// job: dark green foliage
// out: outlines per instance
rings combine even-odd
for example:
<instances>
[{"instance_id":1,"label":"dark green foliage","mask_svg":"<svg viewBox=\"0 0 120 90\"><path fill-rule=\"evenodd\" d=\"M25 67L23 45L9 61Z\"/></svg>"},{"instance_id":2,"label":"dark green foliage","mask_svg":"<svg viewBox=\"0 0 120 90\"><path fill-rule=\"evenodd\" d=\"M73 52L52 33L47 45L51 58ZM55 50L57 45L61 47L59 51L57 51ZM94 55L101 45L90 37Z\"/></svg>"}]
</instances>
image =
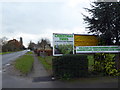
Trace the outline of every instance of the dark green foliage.
<instances>
[{"instance_id":1,"label":"dark green foliage","mask_svg":"<svg viewBox=\"0 0 120 90\"><path fill-rule=\"evenodd\" d=\"M88 12L89 12L90 16L86 16L84 15L85 17L84 18L85 24L86 22L88 26L86 27L89 29L89 33L93 33L99 35L102 42L99 44L105 45L103 44L107 45L111 45L113 44L120 45L120 28L119 30L120 26L120 2L95 2L91 4L91 9L85 8ZM113 42L114 40L114 44Z\"/></svg>"},{"instance_id":2,"label":"dark green foliage","mask_svg":"<svg viewBox=\"0 0 120 90\"><path fill-rule=\"evenodd\" d=\"M96 53L94 59L95 59L94 70L94 74L98 74L103 73L103 75L117 76L119 76L120 74L118 70L116 68L115 58L115 54L107 54L101 53L103 54L99 53Z\"/></svg>"},{"instance_id":3,"label":"dark green foliage","mask_svg":"<svg viewBox=\"0 0 120 90\"><path fill-rule=\"evenodd\" d=\"M53 73L56 78L63 79L65 78L66 79L74 78L79 77L86 77L88 74L88 62L87 55L65 55L63 56L54 58L53 61Z\"/></svg>"}]
</instances>

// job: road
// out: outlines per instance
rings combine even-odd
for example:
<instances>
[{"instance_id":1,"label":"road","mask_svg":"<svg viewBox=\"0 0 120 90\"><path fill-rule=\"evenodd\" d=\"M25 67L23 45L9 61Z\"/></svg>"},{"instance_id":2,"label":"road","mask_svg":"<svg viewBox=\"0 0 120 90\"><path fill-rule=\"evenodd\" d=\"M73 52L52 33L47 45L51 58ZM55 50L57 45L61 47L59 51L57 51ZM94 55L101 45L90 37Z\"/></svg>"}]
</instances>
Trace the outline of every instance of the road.
<instances>
[{"instance_id":1,"label":"road","mask_svg":"<svg viewBox=\"0 0 120 90\"><path fill-rule=\"evenodd\" d=\"M37 73L37 76L36 76L36 72L35 75L35 76L27 77L20 77L9 74L6 68L5 67L6 71L4 72L2 72L2 77L3 75L1 82L2 80L2 88L118 88L118 80L114 79L111 78L110 80L108 79L109 80L102 78L101 78L97 80L87 80L87 81L83 79L82 81L82 79L78 81L69 82L59 81L58 80L52 81L43 81L35 82L33 81L35 77L37 77L41 77L45 73L43 73L45 69L42 69L43 65L42 67L42 64L39 64L41 68L40 68L41 71L39 72L41 72L39 76ZM21 51L19 52L18 52L10 54L3 55L3 63L2 63L3 65L8 63L13 60L14 60L20 56L26 53L28 51ZM36 71L34 70L32 73L33 73Z\"/></svg>"},{"instance_id":2,"label":"road","mask_svg":"<svg viewBox=\"0 0 120 90\"><path fill-rule=\"evenodd\" d=\"M4 67L6 64L10 63L11 61L16 60L16 58L20 57L20 56L24 55L27 52L27 50L24 50L24 51L18 51L18 52L10 53L10 54L4 54L4 55L0 55L0 90L2 86L2 67ZM4 79L7 80L7 79ZM5 77L5 78L7 78ZM9 77L9 76L8 76Z\"/></svg>"},{"instance_id":3,"label":"road","mask_svg":"<svg viewBox=\"0 0 120 90\"><path fill-rule=\"evenodd\" d=\"M1 55L0 58L2 55L2 65L8 64L10 61L14 60L19 57L23 55L28 51L26 50L22 51L20 51L8 54Z\"/></svg>"}]
</instances>

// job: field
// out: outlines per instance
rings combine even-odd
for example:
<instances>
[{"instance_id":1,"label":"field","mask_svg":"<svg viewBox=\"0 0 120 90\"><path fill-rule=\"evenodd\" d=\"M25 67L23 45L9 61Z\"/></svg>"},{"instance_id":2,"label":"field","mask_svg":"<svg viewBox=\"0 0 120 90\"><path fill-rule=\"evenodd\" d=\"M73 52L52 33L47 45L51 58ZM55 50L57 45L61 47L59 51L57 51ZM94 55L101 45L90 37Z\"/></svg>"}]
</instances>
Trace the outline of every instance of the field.
<instances>
[{"instance_id":1,"label":"field","mask_svg":"<svg viewBox=\"0 0 120 90\"><path fill-rule=\"evenodd\" d=\"M27 74L31 71L33 64L34 60L33 56L29 55L25 55L21 57L16 60L15 64L15 68L19 70L22 74Z\"/></svg>"}]
</instances>

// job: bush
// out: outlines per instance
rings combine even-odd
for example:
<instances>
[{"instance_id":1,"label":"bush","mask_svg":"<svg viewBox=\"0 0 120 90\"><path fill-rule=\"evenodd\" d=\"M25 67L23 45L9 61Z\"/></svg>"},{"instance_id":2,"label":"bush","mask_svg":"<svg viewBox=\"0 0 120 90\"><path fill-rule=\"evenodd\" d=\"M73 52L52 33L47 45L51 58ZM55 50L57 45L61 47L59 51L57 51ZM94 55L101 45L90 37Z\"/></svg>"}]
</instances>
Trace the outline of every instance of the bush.
<instances>
[{"instance_id":1,"label":"bush","mask_svg":"<svg viewBox=\"0 0 120 90\"><path fill-rule=\"evenodd\" d=\"M114 54L107 54L101 53L103 54L100 53L96 53L95 55L95 59L94 70L94 74L98 74L103 73L103 75L116 76L120 76L120 74L119 70L116 69L115 56Z\"/></svg>"},{"instance_id":2,"label":"bush","mask_svg":"<svg viewBox=\"0 0 120 90\"><path fill-rule=\"evenodd\" d=\"M78 78L76 77L86 77L88 74L88 62L87 55L62 55L64 56L58 57L53 58L52 63L53 61L53 74L56 78L61 79Z\"/></svg>"}]
</instances>

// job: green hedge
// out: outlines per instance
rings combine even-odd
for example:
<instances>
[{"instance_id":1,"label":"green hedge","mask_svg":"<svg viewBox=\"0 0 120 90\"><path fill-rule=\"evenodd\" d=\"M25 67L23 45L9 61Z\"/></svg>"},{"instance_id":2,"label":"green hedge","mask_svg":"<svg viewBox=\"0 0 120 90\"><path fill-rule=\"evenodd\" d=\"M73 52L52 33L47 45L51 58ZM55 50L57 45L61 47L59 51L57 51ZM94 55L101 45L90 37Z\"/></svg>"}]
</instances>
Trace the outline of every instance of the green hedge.
<instances>
[{"instance_id":1,"label":"green hedge","mask_svg":"<svg viewBox=\"0 0 120 90\"><path fill-rule=\"evenodd\" d=\"M62 56L53 58L52 63L53 61L53 75L57 78L59 79L64 78L73 78L82 77L86 77L88 74L88 62L87 55L66 55Z\"/></svg>"}]
</instances>

